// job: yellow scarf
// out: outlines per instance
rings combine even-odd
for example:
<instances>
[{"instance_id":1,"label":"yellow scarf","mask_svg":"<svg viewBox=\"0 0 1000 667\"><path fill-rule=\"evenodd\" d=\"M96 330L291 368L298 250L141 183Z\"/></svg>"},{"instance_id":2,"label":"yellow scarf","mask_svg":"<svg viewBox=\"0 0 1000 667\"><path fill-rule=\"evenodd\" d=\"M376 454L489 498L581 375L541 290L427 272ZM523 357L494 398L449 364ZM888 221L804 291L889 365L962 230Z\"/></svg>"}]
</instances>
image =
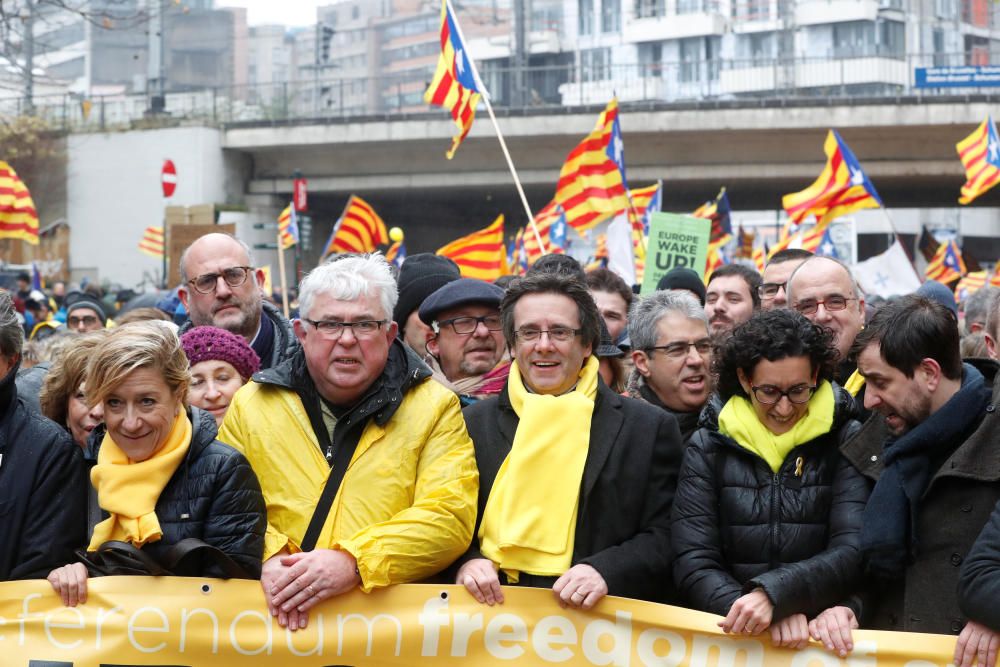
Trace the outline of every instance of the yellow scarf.
<instances>
[{"instance_id":1,"label":"yellow scarf","mask_svg":"<svg viewBox=\"0 0 1000 667\"><path fill-rule=\"evenodd\" d=\"M777 473L788 454L796 447L829 432L833 424L835 399L832 387L829 382L823 381L809 401L807 411L789 431L780 435L775 435L760 422L750 401L740 396L734 396L726 403L719 416L719 432L733 439L745 449L758 455L766 461L773 472Z\"/></svg>"},{"instance_id":2,"label":"yellow scarf","mask_svg":"<svg viewBox=\"0 0 1000 667\"><path fill-rule=\"evenodd\" d=\"M508 391L512 407L520 419L511 450L499 469L484 511L479 534L482 553L506 572L511 581L516 582L520 572L543 576L560 576L571 566L581 482L589 447L590 429L598 383L598 359L592 355L582 368L575 389L561 396L533 394L524 387L517 364L512 364L508 381Z\"/></svg>"},{"instance_id":3,"label":"yellow scarf","mask_svg":"<svg viewBox=\"0 0 1000 667\"><path fill-rule=\"evenodd\" d=\"M155 506L161 493L186 455L191 441L192 425L183 409L174 421L164 446L149 459L139 462L132 462L107 433L102 440L97 465L91 470L91 481L97 491L99 506L112 515L95 526L88 551L95 551L103 543L110 540L128 541L140 549L146 543L160 540L162 533L155 511Z\"/></svg>"},{"instance_id":4,"label":"yellow scarf","mask_svg":"<svg viewBox=\"0 0 1000 667\"><path fill-rule=\"evenodd\" d=\"M852 397L857 397L862 388L864 387L866 380L861 374L859 370L855 370L847 380L844 385L844 389L850 393Z\"/></svg>"}]
</instances>

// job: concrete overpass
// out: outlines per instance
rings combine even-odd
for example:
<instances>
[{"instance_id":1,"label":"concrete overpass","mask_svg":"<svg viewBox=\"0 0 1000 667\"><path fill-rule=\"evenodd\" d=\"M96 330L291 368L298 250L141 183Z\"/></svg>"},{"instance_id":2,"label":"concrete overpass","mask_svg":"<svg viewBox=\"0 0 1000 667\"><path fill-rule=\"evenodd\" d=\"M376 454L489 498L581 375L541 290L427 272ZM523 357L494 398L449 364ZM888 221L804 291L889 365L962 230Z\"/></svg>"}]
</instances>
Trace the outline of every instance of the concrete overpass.
<instances>
[{"instance_id":1,"label":"concrete overpass","mask_svg":"<svg viewBox=\"0 0 1000 667\"><path fill-rule=\"evenodd\" d=\"M852 148L889 208L954 207L964 176L954 145L992 111L987 97L924 97L754 101L750 100L676 105L622 105L621 114L629 181L634 187L664 181L664 210L691 210L726 184L734 209L749 210L780 208L781 196L811 184L825 161L821 146L828 128L837 128ZM292 171L299 169L309 179L311 206L322 216L335 216L353 191L377 201L376 207L391 224L403 224L412 238L414 228L428 233L426 248L487 223L503 211L513 223L522 224L524 216L487 114L481 110L472 132L451 162L444 157L454 127L444 111L393 118L375 117L273 125L231 125L224 127L223 148L232 157L245 159L248 195L289 197ZM600 106L509 113L498 118L534 210L551 198L562 162L569 151L594 125ZM983 197L980 205L997 206L1000 191ZM316 236L328 233L328 224Z\"/></svg>"}]
</instances>

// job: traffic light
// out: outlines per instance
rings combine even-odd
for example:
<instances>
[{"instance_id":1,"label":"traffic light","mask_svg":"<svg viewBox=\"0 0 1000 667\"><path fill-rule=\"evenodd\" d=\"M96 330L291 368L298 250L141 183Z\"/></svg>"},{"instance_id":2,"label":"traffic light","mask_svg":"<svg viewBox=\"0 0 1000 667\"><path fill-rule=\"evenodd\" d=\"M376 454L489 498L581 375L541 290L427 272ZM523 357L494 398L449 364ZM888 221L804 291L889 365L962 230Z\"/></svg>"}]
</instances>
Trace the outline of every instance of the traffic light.
<instances>
[{"instance_id":1,"label":"traffic light","mask_svg":"<svg viewBox=\"0 0 1000 667\"><path fill-rule=\"evenodd\" d=\"M318 24L317 29L318 35L318 63L325 63L330 61L330 51L332 39L335 32L333 27L323 24Z\"/></svg>"}]
</instances>

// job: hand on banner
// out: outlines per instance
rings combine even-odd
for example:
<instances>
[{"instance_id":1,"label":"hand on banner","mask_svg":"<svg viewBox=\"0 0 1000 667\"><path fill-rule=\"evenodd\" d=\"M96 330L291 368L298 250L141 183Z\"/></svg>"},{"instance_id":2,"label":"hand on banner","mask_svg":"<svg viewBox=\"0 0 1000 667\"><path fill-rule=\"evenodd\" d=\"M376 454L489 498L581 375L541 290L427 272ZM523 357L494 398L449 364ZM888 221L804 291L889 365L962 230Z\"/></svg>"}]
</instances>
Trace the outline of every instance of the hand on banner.
<instances>
[{"instance_id":1,"label":"hand on banner","mask_svg":"<svg viewBox=\"0 0 1000 667\"><path fill-rule=\"evenodd\" d=\"M808 619L803 613L796 613L777 622L769 627L773 646L800 649L805 648L808 644L810 637Z\"/></svg>"},{"instance_id":2,"label":"hand on banner","mask_svg":"<svg viewBox=\"0 0 1000 667\"><path fill-rule=\"evenodd\" d=\"M477 601L492 606L496 604L503 604L504 598L498 575L491 560L485 559L473 559L462 565L458 571L456 578L456 583L464 586Z\"/></svg>"},{"instance_id":3,"label":"hand on banner","mask_svg":"<svg viewBox=\"0 0 1000 667\"><path fill-rule=\"evenodd\" d=\"M293 631L306 628L308 621L308 614L301 614L294 609L287 613L278 608L272 601L276 590L276 583L286 571L290 568L282 564L281 559L288 556L288 552L283 550L264 562L262 568L261 583L268 608L272 616L276 616L280 627L287 628Z\"/></svg>"},{"instance_id":4,"label":"hand on banner","mask_svg":"<svg viewBox=\"0 0 1000 667\"><path fill-rule=\"evenodd\" d=\"M771 623L774 606L763 589L758 588L736 600L725 619L717 624L727 633L758 635L768 628Z\"/></svg>"},{"instance_id":5,"label":"hand on banner","mask_svg":"<svg viewBox=\"0 0 1000 667\"><path fill-rule=\"evenodd\" d=\"M560 606L564 608L568 606L588 610L594 607L600 599L608 594L608 588L604 579L596 569L586 564L579 564L572 567L560 577L552 587Z\"/></svg>"},{"instance_id":6,"label":"hand on banner","mask_svg":"<svg viewBox=\"0 0 1000 667\"><path fill-rule=\"evenodd\" d=\"M993 667L997 664L998 647L1000 647L1000 634L981 624L970 620L966 624L959 636L956 646L953 660L955 667L971 667L975 664L979 667Z\"/></svg>"},{"instance_id":7,"label":"hand on banner","mask_svg":"<svg viewBox=\"0 0 1000 667\"><path fill-rule=\"evenodd\" d=\"M86 603L87 597L87 588L88 572L85 565L81 563L73 563L53 570L47 578L54 589L60 596L65 607L72 607Z\"/></svg>"},{"instance_id":8,"label":"hand on banner","mask_svg":"<svg viewBox=\"0 0 1000 667\"><path fill-rule=\"evenodd\" d=\"M827 650L835 652L841 657L846 657L854 648L851 630L859 628L859 624L853 610L844 606L837 606L825 610L809 623L809 633L813 639L822 642Z\"/></svg>"},{"instance_id":9,"label":"hand on banner","mask_svg":"<svg viewBox=\"0 0 1000 667\"><path fill-rule=\"evenodd\" d=\"M294 610L302 614L325 599L339 595L356 587L361 581L354 556L346 551L335 549L315 549L315 550L281 557L280 562L287 568L276 581L272 589L272 603L281 610L289 613Z\"/></svg>"}]
</instances>

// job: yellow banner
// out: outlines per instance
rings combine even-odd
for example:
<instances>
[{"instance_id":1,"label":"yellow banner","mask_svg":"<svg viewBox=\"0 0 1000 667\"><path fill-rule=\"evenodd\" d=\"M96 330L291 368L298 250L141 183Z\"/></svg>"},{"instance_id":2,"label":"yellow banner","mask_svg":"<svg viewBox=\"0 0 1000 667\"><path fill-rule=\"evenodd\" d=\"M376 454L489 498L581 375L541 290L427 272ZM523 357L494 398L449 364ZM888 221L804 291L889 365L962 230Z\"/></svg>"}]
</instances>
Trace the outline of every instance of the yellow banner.
<instances>
[{"instance_id":1,"label":"yellow banner","mask_svg":"<svg viewBox=\"0 0 1000 667\"><path fill-rule=\"evenodd\" d=\"M551 592L543 589L505 589L506 604L494 607L479 605L459 586L403 585L365 595L359 591L327 602L312 611L308 628L292 634L281 628L268 614L258 582L183 578L109 577L91 580L87 605L65 609L46 581L0 583L0 662L6 667L97 667L102 664L234 667L249 665L354 666L409 665L613 665L617 667L766 667L777 666L800 667L943 667L949 663L956 638L937 635L855 631L855 652L844 661L816 646L800 651L771 648L769 638L728 637L717 629L717 616L667 606L618 598L606 598L591 613L559 608Z\"/></svg>"}]
</instances>

